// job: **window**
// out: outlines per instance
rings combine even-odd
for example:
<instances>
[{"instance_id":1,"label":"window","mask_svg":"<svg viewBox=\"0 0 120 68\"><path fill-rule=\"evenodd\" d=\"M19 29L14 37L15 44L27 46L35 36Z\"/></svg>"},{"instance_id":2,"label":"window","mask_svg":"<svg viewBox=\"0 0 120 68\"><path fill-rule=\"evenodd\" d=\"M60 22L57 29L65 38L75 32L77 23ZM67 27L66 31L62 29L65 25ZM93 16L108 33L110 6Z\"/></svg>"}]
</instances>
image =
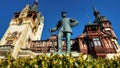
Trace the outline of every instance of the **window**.
<instances>
[{"instance_id":1,"label":"window","mask_svg":"<svg viewBox=\"0 0 120 68\"><path fill-rule=\"evenodd\" d=\"M14 13L14 18L18 18L20 14L19 11L18 13Z\"/></svg>"},{"instance_id":2,"label":"window","mask_svg":"<svg viewBox=\"0 0 120 68\"><path fill-rule=\"evenodd\" d=\"M40 47L39 43L38 45L37 43L37 47Z\"/></svg>"},{"instance_id":3,"label":"window","mask_svg":"<svg viewBox=\"0 0 120 68\"><path fill-rule=\"evenodd\" d=\"M8 40L6 44L8 45L12 45L13 43L13 41L12 40Z\"/></svg>"},{"instance_id":4,"label":"window","mask_svg":"<svg viewBox=\"0 0 120 68\"><path fill-rule=\"evenodd\" d=\"M32 17L32 13L28 13L27 17L30 17L28 18Z\"/></svg>"},{"instance_id":5,"label":"window","mask_svg":"<svg viewBox=\"0 0 120 68\"><path fill-rule=\"evenodd\" d=\"M106 31L107 34L111 35L112 34L110 30Z\"/></svg>"},{"instance_id":6,"label":"window","mask_svg":"<svg viewBox=\"0 0 120 68\"><path fill-rule=\"evenodd\" d=\"M103 26L106 27L107 25L106 21L104 24L103 22Z\"/></svg>"},{"instance_id":7,"label":"window","mask_svg":"<svg viewBox=\"0 0 120 68\"><path fill-rule=\"evenodd\" d=\"M24 17L24 14L21 14L21 17Z\"/></svg>"},{"instance_id":8,"label":"window","mask_svg":"<svg viewBox=\"0 0 120 68\"><path fill-rule=\"evenodd\" d=\"M22 19L19 19L19 21L18 26L22 25Z\"/></svg>"},{"instance_id":9,"label":"window","mask_svg":"<svg viewBox=\"0 0 120 68\"><path fill-rule=\"evenodd\" d=\"M83 46L81 47L85 47L86 46L86 42L85 41L81 42L83 43Z\"/></svg>"},{"instance_id":10,"label":"window","mask_svg":"<svg viewBox=\"0 0 120 68\"><path fill-rule=\"evenodd\" d=\"M115 49L117 50L118 48L116 45L116 44L113 40L112 43Z\"/></svg>"},{"instance_id":11,"label":"window","mask_svg":"<svg viewBox=\"0 0 120 68\"><path fill-rule=\"evenodd\" d=\"M11 36L14 37L17 35L17 31L13 32Z\"/></svg>"},{"instance_id":12,"label":"window","mask_svg":"<svg viewBox=\"0 0 120 68\"><path fill-rule=\"evenodd\" d=\"M40 23L37 24L40 25Z\"/></svg>"},{"instance_id":13,"label":"window","mask_svg":"<svg viewBox=\"0 0 120 68\"><path fill-rule=\"evenodd\" d=\"M94 45L92 41L90 43L91 48L92 47L94 46Z\"/></svg>"},{"instance_id":14,"label":"window","mask_svg":"<svg viewBox=\"0 0 120 68\"><path fill-rule=\"evenodd\" d=\"M97 31L95 27L96 26L92 27L91 26L91 31Z\"/></svg>"},{"instance_id":15,"label":"window","mask_svg":"<svg viewBox=\"0 0 120 68\"><path fill-rule=\"evenodd\" d=\"M93 41L94 41L94 45L97 46L101 46L101 43L99 38L94 38Z\"/></svg>"}]
</instances>

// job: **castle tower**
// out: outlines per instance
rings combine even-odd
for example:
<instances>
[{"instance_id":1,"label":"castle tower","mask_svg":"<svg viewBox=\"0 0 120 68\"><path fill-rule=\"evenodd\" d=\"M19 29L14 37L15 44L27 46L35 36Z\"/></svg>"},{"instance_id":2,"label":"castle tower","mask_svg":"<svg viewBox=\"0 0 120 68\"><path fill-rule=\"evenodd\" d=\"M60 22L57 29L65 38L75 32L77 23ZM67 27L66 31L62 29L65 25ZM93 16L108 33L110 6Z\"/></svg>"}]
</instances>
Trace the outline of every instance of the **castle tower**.
<instances>
[{"instance_id":1,"label":"castle tower","mask_svg":"<svg viewBox=\"0 0 120 68\"><path fill-rule=\"evenodd\" d=\"M103 36L102 35L101 40L106 48L107 48L106 51L107 53L111 51L111 49L108 49L112 47L114 48L116 52L120 52L119 46L116 34L115 34L113 29L112 24L105 16L101 16L98 10L95 9L95 7L93 7L95 19L96 20L92 23L98 23L100 27L101 32Z\"/></svg>"},{"instance_id":2,"label":"castle tower","mask_svg":"<svg viewBox=\"0 0 120 68\"><path fill-rule=\"evenodd\" d=\"M15 12L13 17L10 22L9 26L2 38L1 41L0 45L5 45L3 46L9 45L14 47L13 51L12 52L12 56L15 58L17 58L17 55L20 49L23 48L29 48L28 43L29 45L29 41L34 40L40 40L42 33L42 32L44 25L44 18L38 10L38 0L36 0L31 8L30 5L26 5L25 8L23 8L21 12Z\"/></svg>"},{"instance_id":3,"label":"castle tower","mask_svg":"<svg viewBox=\"0 0 120 68\"><path fill-rule=\"evenodd\" d=\"M102 57L100 58L110 57L111 53L113 55L119 52L120 52L120 50L116 35L115 34L110 21L104 16L101 16L98 10L97 11L95 7L93 7L93 8L95 19L92 23L90 21L86 26L85 24L85 28L83 32L79 37L78 35L78 40L80 51L84 54L90 54L94 57L92 58ZM107 55L110 54L109 56Z\"/></svg>"}]
</instances>

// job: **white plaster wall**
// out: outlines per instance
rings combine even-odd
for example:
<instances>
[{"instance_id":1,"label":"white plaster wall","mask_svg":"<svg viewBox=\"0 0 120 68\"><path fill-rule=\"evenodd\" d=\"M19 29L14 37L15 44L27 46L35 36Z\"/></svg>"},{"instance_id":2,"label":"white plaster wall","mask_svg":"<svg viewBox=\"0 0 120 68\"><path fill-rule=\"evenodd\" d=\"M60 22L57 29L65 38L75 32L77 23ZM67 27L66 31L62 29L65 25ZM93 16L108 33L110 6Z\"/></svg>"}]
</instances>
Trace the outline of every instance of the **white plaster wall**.
<instances>
[{"instance_id":1,"label":"white plaster wall","mask_svg":"<svg viewBox=\"0 0 120 68\"><path fill-rule=\"evenodd\" d=\"M37 31L36 35L34 40L40 40L41 38L44 25L45 24L41 23L38 28Z\"/></svg>"},{"instance_id":2,"label":"white plaster wall","mask_svg":"<svg viewBox=\"0 0 120 68\"><path fill-rule=\"evenodd\" d=\"M44 17L43 16L39 19L37 19L36 23L40 23L40 25L38 27L36 35L34 40L40 40L42 35L42 33L44 26ZM40 16L40 12L38 15Z\"/></svg>"}]
</instances>

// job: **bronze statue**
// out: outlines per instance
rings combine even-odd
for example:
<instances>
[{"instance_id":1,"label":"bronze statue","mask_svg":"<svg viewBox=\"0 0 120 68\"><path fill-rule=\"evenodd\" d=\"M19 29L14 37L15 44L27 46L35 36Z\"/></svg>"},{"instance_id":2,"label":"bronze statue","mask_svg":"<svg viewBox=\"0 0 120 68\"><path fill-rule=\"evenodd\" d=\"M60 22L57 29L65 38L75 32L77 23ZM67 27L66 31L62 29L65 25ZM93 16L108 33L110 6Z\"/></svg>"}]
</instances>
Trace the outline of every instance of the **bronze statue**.
<instances>
[{"instance_id":1,"label":"bronze statue","mask_svg":"<svg viewBox=\"0 0 120 68\"><path fill-rule=\"evenodd\" d=\"M67 53L70 53L71 46L70 43L70 38L72 34L72 27L76 26L78 23L78 21L74 19L70 18L66 18L66 12L64 11L60 14L62 15L62 19L58 21L58 24L56 25L57 26L51 29L50 28L50 32L54 32L58 30L60 31L58 31L57 42L58 48L58 52L61 52L62 50L62 37L65 37L66 39L66 49Z\"/></svg>"}]
</instances>

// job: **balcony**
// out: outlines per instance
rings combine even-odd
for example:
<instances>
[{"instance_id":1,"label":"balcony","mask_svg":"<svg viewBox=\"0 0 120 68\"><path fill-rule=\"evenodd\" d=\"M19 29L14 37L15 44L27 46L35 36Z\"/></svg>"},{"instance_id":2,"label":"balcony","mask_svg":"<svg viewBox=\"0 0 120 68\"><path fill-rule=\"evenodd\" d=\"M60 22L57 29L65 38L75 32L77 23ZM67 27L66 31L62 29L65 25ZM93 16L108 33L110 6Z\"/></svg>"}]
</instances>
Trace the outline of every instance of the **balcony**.
<instances>
[{"instance_id":1,"label":"balcony","mask_svg":"<svg viewBox=\"0 0 120 68\"><path fill-rule=\"evenodd\" d=\"M11 53L14 47L15 46L9 45L0 45L0 58L4 58L7 57L8 54Z\"/></svg>"},{"instance_id":2,"label":"balcony","mask_svg":"<svg viewBox=\"0 0 120 68\"><path fill-rule=\"evenodd\" d=\"M0 45L0 51L5 50L10 50L14 48L14 46L12 45Z\"/></svg>"}]
</instances>

